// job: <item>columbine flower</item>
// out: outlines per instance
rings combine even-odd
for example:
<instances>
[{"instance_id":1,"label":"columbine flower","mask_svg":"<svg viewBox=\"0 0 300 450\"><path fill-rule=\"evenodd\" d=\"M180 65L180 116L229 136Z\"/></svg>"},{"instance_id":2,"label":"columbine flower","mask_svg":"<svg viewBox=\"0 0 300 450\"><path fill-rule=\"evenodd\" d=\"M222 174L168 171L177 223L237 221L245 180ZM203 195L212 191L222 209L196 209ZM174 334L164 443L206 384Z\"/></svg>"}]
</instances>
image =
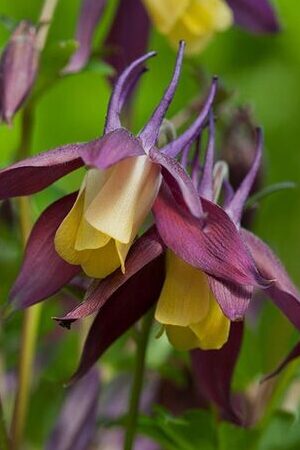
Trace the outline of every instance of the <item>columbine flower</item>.
<instances>
[{"instance_id":1,"label":"columbine flower","mask_svg":"<svg viewBox=\"0 0 300 450\"><path fill-rule=\"evenodd\" d=\"M111 98L103 137L84 144L71 144L41 154L17 163L0 171L0 198L4 199L15 196L29 195L39 191L70 172L86 164L89 169L78 194L69 195L52 204L42 215L33 230L27 246L26 255L21 273L12 291L12 296L18 298L22 306L34 303L54 293L79 272L81 267L90 277L101 278L109 274L121 265L123 269L126 256L139 227L150 210L159 190L162 180L175 184L195 217L199 217L202 213L198 197L187 174L174 158L181 148L191 143L195 133L203 124L213 101L216 89L216 81L214 80L202 111L192 125L179 137L172 142L159 150L155 146L163 119L176 89L183 57L184 46L181 42L172 80L149 121L136 138L122 127L119 116L127 94L135 80L143 71L140 66L155 53L150 53L131 64L118 80Z\"/></svg>"},{"instance_id":2,"label":"columbine flower","mask_svg":"<svg viewBox=\"0 0 300 450\"><path fill-rule=\"evenodd\" d=\"M190 53L198 53L204 49L216 32L221 32L227 30L234 22L239 25L253 32L274 32L278 31L278 23L274 12L267 0L165 0L161 1L153 0L142 0L146 7L154 24L161 33L167 36L173 47L179 39L184 39L187 43L187 51Z\"/></svg>"},{"instance_id":3,"label":"columbine flower","mask_svg":"<svg viewBox=\"0 0 300 450\"><path fill-rule=\"evenodd\" d=\"M262 139L259 130L256 154L251 168L235 193L224 181L226 188L223 208L214 203L214 193L219 189L213 177L214 141L213 121L211 116L208 149L201 178L197 159L193 163L192 178L199 193L204 215L199 218L194 217L187 207L181 194L173 183L162 182L160 193L154 204L155 225L133 244L127 259L127 270L124 276L118 270L102 281L91 286L86 295L86 299L64 317L58 319L62 325L68 326L74 321L93 313L98 312L87 338L79 367L73 379L81 377L106 350L109 346L152 307L156 305L156 317L167 327L175 327L168 334L174 344L182 348L201 347L205 349L220 348L228 336L229 322L242 320L253 295L253 288L260 286L296 327L300 330L300 296L283 268L267 245L249 232L240 228L240 220L244 206L260 165L262 150ZM228 391L223 398L218 400L230 407ZM169 254L166 268L164 256L167 246ZM183 153L182 164L186 164L186 149ZM176 295L181 295L181 303ZM256 271L255 263L261 274ZM219 175L217 170L215 180ZM122 317L121 321L115 317Z\"/></svg>"},{"instance_id":4,"label":"columbine flower","mask_svg":"<svg viewBox=\"0 0 300 450\"><path fill-rule=\"evenodd\" d=\"M10 124L12 118L23 103L29 94L35 79L37 73L38 61L38 50L36 44L36 31L35 27L26 21L22 21L17 27L13 33L1 57L0 64L0 119Z\"/></svg>"}]
</instances>

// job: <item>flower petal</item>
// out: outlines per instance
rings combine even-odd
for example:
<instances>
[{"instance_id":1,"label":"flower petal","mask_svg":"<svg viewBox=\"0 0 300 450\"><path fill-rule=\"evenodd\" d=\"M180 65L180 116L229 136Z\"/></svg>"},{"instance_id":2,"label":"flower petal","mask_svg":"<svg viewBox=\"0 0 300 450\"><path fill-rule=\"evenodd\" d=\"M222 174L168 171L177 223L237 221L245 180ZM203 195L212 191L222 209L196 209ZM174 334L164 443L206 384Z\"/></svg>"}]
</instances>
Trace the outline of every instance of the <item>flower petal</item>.
<instances>
[{"instance_id":1,"label":"flower petal","mask_svg":"<svg viewBox=\"0 0 300 450\"><path fill-rule=\"evenodd\" d=\"M166 277L162 291L156 308L155 319L162 324L176 325L181 327L185 327L202 320L207 315L209 308L209 287L206 275L202 272L189 265L179 258L172 252L168 251L166 259Z\"/></svg>"},{"instance_id":2,"label":"flower petal","mask_svg":"<svg viewBox=\"0 0 300 450\"><path fill-rule=\"evenodd\" d=\"M184 132L177 138L161 149L164 154L172 157L176 157L185 147L190 146L199 134L201 129L204 125L207 118L209 112L211 108L216 94L217 88L217 79L218 78L214 77L212 82L211 87L206 100L202 109L199 115L189 128Z\"/></svg>"},{"instance_id":3,"label":"flower petal","mask_svg":"<svg viewBox=\"0 0 300 450\"><path fill-rule=\"evenodd\" d=\"M300 296L297 289L289 277L287 273L278 259L268 246L256 236L246 230L242 229L241 232L243 238L251 253L258 268L262 275L274 281L265 289L265 293L269 296L276 305L298 330L300 330Z\"/></svg>"},{"instance_id":4,"label":"flower petal","mask_svg":"<svg viewBox=\"0 0 300 450\"><path fill-rule=\"evenodd\" d=\"M72 56L68 64L64 69L64 73L74 73L80 71L88 61L90 55L93 35L103 13L106 2L106 0L82 0L82 2L76 33L76 40L78 41L79 47L77 51Z\"/></svg>"},{"instance_id":5,"label":"flower petal","mask_svg":"<svg viewBox=\"0 0 300 450\"><path fill-rule=\"evenodd\" d=\"M235 283L228 282L222 280L218 280L208 275L209 283L210 287L213 292L215 297L223 312L230 320L234 321L243 319L248 308L251 299L253 294L253 286L245 286Z\"/></svg>"},{"instance_id":6,"label":"flower petal","mask_svg":"<svg viewBox=\"0 0 300 450\"><path fill-rule=\"evenodd\" d=\"M192 330L188 327L173 325L167 325L165 326L167 336L170 343L176 350L181 351L187 351L199 347L199 342L195 334Z\"/></svg>"},{"instance_id":7,"label":"flower petal","mask_svg":"<svg viewBox=\"0 0 300 450\"><path fill-rule=\"evenodd\" d=\"M175 94L181 70L185 45L182 40L179 44L179 46L173 76L159 104L152 115L148 122L139 134L140 139L142 140L144 149L147 152L156 144L158 137L161 125L171 102Z\"/></svg>"},{"instance_id":8,"label":"flower petal","mask_svg":"<svg viewBox=\"0 0 300 450\"><path fill-rule=\"evenodd\" d=\"M111 28L104 44L108 54L105 59L116 71L117 76L133 61L145 53L147 51L150 29L150 23L149 18L140 0L127 0L120 2Z\"/></svg>"},{"instance_id":9,"label":"flower petal","mask_svg":"<svg viewBox=\"0 0 300 450\"><path fill-rule=\"evenodd\" d=\"M213 171L214 167L215 147L215 132L213 112L212 109L209 114L209 135L207 149L205 157L205 161L198 191L201 196L207 199L212 201L214 196L213 187Z\"/></svg>"},{"instance_id":10,"label":"flower petal","mask_svg":"<svg viewBox=\"0 0 300 450\"><path fill-rule=\"evenodd\" d=\"M124 275L120 270L115 272L100 282L87 293L85 301L81 303L64 317L56 319L64 326L69 326L73 321L87 316L101 309L105 303L109 300L113 293L129 280L134 275L153 260L163 253L164 248L156 231L152 226L141 238L139 238L132 246L126 261L126 271Z\"/></svg>"},{"instance_id":11,"label":"flower petal","mask_svg":"<svg viewBox=\"0 0 300 450\"><path fill-rule=\"evenodd\" d=\"M122 243L127 244L133 240L146 216L149 212L158 192L161 181L160 169L157 165L152 163L146 155L143 155L121 161L111 169L111 173L103 187L85 211L85 219L97 230L108 235Z\"/></svg>"},{"instance_id":12,"label":"flower petal","mask_svg":"<svg viewBox=\"0 0 300 450\"><path fill-rule=\"evenodd\" d=\"M248 30L254 33L275 33L280 31L280 25L274 9L268 0L227 0L227 2L233 11L235 23Z\"/></svg>"},{"instance_id":13,"label":"flower petal","mask_svg":"<svg viewBox=\"0 0 300 450\"><path fill-rule=\"evenodd\" d=\"M263 147L263 140L262 131L259 129L257 129L257 147L255 156L251 167L248 173L244 179L235 193L229 205L225 210L235 223L239 224L242 215L243 209L247 200L253 184L256 178L261 163Z\"/></svg>"},{"instance_id":14,"label":"flower petal","mask_svg":"<svg viewBox=\"0 0 300 450\"><path fill-rule=\"evenodd\" d=\"M153 162L161 166L165 169L167 169L163 171L163 176L166 181L170 178L169 173L171 176L172 180L174 180L182 194L184 200L187 206L195 217L201 217L203 213L201 205L198 194L189 176L179 162L165 154L162 153L153 147L149 152L149 156Z\"/></svg>"},{"instance_id":15,"label":"flower petal","mask_svg":"<svg viewBox=\"0 0 300 450\"><path fill-rule=\"evenodd\" d=\"M290 352L278 366L276 369L264 377L261 381L262 382L266 381L280 374L282 370L286 368L289 363L293 361L300 356L300 342L298 342L293 348Z\"/></svg>"},{"instance_id":16,"label":"flower petal","mask_svg":"<svg viewBox=\"0 0 300 450\"><path fill-rule=\"evenodd\" d=\"M25 253L25 256L20 273L10 293L10 299L16 308L24 308L32 305L56 293L74 277L80 272L80 267L76 266L70 265L60 258L56 252L54 246L54 236L59 225L74 203L77 194L75 193L62 198L48 207L43 213L34 226L29 238Z\"/></svg>"},{"instance_id":17,"label":"flower petal","mask_svg":"<svg viewBox=\"0 0 300 450\"><path fill-rule=\"evenodd\" d=\"M105 304L101 307L92 325L85 343L79 366L76 372L72 377L71 382L76 381L84 375L115 340L116 340L124 333L153 306L159 296L164 277L164 262L162 258L157 258L137 272L124 284L117 289Z\"/></svg>"},{"instance_id":18,"label":"flower petal","mask_svg":"<svg viewBox=\"0 0 300 450\"><path fill-rule=\"evenodd\" d=\"M124 159L135 156L143 155L145 154L140 140L131 134L126 130L121 128L107 134L101 139L95 142L95 145L91 145L87 148L83 148L79 155L87 166L94 167L100 169L105 169Z\"/></svg>"},{"instance_id":19,"label":"flower petal","mask_svg":"<svg viewBox=\"0 0 300 450\"><path fill-rule=\"evenodd\" d=\"M77 169L83 165L83 163L78 150L88 148L94 142L81 144L71 144L48 151L18 162L4 169L0 170L0 200L18 196L29 195L33 194L43 189L65 175Z\"/></svg>"},{"instance_id":20,"label":"flower petal","mask_svg":"<svg viewBox=\"0 0 300 450\"><path fill-rule=\"evenodd\" d=\"M242 424L242 416L234 404L231 392L231 385L233 373L241 347L243 332L243 322L232 323L228 342L219 350L193 350L191 353L192 361L192 365L196 387L202 398L204 397L207 401L215 404L225 418L239 424Z\"/></svg>"},{"instance_id":21,"label":"flower petal","mask_svg":"<svg viewBox=\"0 0 300 450\"><path fill-rule=\"evenodd\" d=\"M257 271L253 261L238 233L234 224L220 207L202 198L203 209L206 216L204 224L186 211L177 204L168 187L164 182L153 207L157 229L166 245L178 256L193 266L215 277L244 285L266 285L264 281Z\"/></svg>"},{"instance_id":22,"label":"flower petal","mask_svg":"<svg viewBox=\"0 0 300 450\"><path fill-rule=\"evenodd\" d=\"M98 407L100 391L100 386L99 371L95 368L88 373L86 377L68 391L57 421L48 441L46 445L46 450L86 450L89 446L97 430ZM77 407L80 403L80 408Z\"/></svg>"},{"instance_id":23,"label":"flower petal","mask_svg":"<svg viewBox=\"0 0 300 450\"><path fill-rule=\"evenodd\" d=\"M132 82L132 77L144 62L157 54L154 52L150 52L145 55L139 58L133 62L124 70L118 79L116 83L110 99L104 130L105 135L106 134L117 129L121 128L120 113L123 105L124 95L124 89L127 90L127 84Z\"/></svg>"},{"instance_id":24,"label":"flower petal","mask_svg":"<svg viewBox=\"0 0 300 450\"><path fill-rule=\"evenodd\" d=\"M212 292L210 292L209 301L209 309L207 314L205 318L198 323L192 324L190 326L191 330L195 333L199 342L198 347L204 350L219 349L227 342L229 334L230 328L230 320L225 316L220 308L218 303L214 297Z\"/></svg>"}]
</instances>

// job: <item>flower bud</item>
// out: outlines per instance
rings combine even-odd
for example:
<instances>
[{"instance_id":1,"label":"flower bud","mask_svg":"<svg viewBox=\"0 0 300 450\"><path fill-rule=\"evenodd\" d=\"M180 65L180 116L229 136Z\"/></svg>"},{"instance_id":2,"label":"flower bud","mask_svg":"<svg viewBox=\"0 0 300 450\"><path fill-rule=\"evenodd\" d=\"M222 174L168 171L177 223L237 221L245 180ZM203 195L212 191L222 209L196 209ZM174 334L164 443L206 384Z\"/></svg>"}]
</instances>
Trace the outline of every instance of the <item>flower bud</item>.
<instances>
[{"instance_id":1,"label":"flower bud","mask_svg":"<svg viewBox=\"0 0 300 450\"><path fill-rule=\"evenodd\" d=\"M0 62L0 119L8 123L10 123L13 116L21 106L29 94L35 79L37 73L38 61L38 50L36 46L36 27L25 21L21 21L13 33L2 55Z\"/></svg>"}]
</instances>

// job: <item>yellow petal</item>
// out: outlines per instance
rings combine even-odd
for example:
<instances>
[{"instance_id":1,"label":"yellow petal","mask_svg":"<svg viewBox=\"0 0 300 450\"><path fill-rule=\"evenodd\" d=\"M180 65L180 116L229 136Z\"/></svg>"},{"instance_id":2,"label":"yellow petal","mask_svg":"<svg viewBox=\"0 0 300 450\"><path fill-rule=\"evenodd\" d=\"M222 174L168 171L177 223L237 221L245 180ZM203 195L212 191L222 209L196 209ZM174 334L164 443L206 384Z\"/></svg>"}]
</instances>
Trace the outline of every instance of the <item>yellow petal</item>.
<instances>
[{"instance_id":1,"label":"yellow petal","mask_svg":"<svg viewBox=\"0 0 300 450\"><path fill-rule=\"evenodd\" d=\"M214 349L219 349L227 342L229 334L230 328L230 321L223 313L221 309L213 295L211 291L210 292L209 311L206 318L199 323L190 325L191 330L195 333L199 341L199 347L205 350Z\"/></svg>"},{"instance_id":2,"label":"yellow petal","mask_svg":"<svg viewBox=\"0 0 300 450\"><path fill-rule=\"evenodd\" d=\"M82 215L82 217L77 231L77 235L74 247L78 251L90 249L96 249L100 248L104 246L108 243L111 238L107 235L99 231L95 228L90 225Z\"/></svg>"},{"instance_id":3,"label":"yellow petal","mask_svg":"<svg viewBox=\"0 0 300 450\"><path fill-rule=\"evenodd\" d=\"M71 264L80 264L81 258L80 252L75 250L75 245L77 233L83 212L84 200L84 189L78 195L76 201L71 210L65 218L59 227L56 233L54 241L56 251L63 259Z\"/></svg>"},{"instance_id":4,"label":"yellow petal","mask_svg":"<svg viewBox=\"0 0 300 450\"><path fill-rule=\"evenodd\" d=\"M153 22L157 28L161 33L167 33L172 27L188 6L191 0L142 0Z\"/></svg>"},{"instance_id":5,"label":"yellow petal","mask_svg":"<svg viewBox=\"0 0 300 450\"><path fill-rule=\"evenodd\" d=\"M198 322L204 318L208 312L209 306L209 288L206 275L202 272L189 265L179 258L173 253L168 250L166 260L166 277L156 310L155 315L156 320L163 324L176 325L183 327Z\"/></svg>"},{"instance_id":6,"label":"yellow petal","mask_svg":"<svg viewBox=\"0 0 300 450\"><path fill-rule=\"evenodd\" d=\"M115 244L119 259L121 265L121 269L124 274L125 272L125 260L127 256L129 250L131 246L131 242L128 244L124 244L120 242L116 241L115 240Z\"/></svg>"},{"instance_id":7,"label":"yellow petal","mask_svg":"<svg viewBox=\"0 0 300 450\"><path fill-rule=\"evenodd\" d=\"M166 325L166 333L169 341L173 347L180 351L187 351L198 347L199 343L197 338L195 334L191 331L189 327L174 326L170 325Z\"/></svg>"},{"instance_id":8,"label":"yellow petal","mask_svg":"<svg viewBox=\"0 0 300 450\"><path fill-rule=\"evenodd\" d=\"M106 246L98 249L81 252L81 264L82 268L86 274L92 278L104 278L117 269L120 265L120 261L115 245L114 241L111 239Z\"/></svg>"},{"instance_id":9,"label":"yellow petal","mask_svg":"<svg viewBox=\"0 0 300 450\"><path fill-rule=\"evenodd\" d=\"M128 244L132 239L132 235L135 231L137 226L137 222L144 220L154 201L161 182L161 176L158 166L150 162L146 155L136 157L128 158L116 164L111 170L109 177L98 194L91 203L85 212L85 218L90 224L99 231L110 236L121 243Z\"/></svg>"}]
</instances>

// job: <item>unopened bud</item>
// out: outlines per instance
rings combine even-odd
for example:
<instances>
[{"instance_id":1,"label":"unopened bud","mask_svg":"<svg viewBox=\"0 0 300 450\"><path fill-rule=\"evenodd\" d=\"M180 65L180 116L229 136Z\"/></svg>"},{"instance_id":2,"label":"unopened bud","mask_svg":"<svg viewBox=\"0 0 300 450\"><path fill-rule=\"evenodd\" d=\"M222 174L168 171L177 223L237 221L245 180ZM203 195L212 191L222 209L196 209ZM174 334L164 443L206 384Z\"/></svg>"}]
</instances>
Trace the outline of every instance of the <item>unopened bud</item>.
<instances>
[{"instance_id":1,"label":"unopened bud","mask_svg":"<svg viewBox=\"0 0 300 450\"><path fill-rule=\"evenodd\" d=\"M36 28L26 21L22 21L14 31L3 53L0 62L0 119L9 123L14 115L24 102L30 92L37 73L39 51L36 46Z\"/></svg>"}]
</instances>

